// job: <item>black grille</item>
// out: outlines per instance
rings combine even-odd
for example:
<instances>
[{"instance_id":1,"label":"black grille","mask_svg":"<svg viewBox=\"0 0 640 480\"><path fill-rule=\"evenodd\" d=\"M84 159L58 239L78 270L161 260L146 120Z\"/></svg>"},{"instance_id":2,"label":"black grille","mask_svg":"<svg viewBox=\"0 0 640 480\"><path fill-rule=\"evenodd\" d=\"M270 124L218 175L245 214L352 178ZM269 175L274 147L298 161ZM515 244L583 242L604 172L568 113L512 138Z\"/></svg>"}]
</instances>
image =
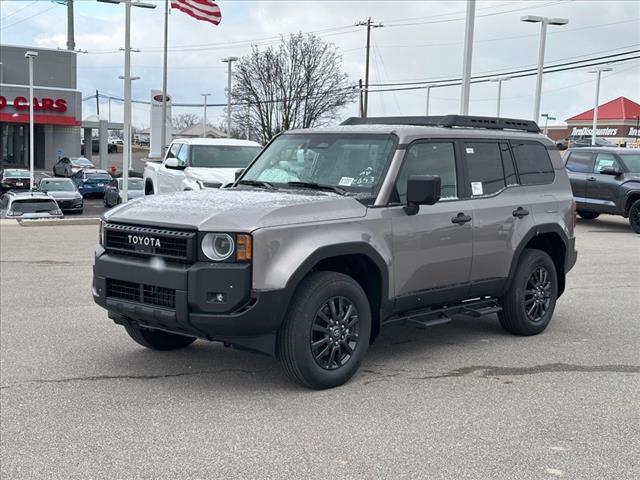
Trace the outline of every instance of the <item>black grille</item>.
<instances>
[{"instance_id":1,"label":"black grille","mask_svg":"<svg viewBox=\"0 0 640 480\"><path fill-rule=\"evenodd\" d=\"M140 256L160 256L172 260L186 262L193 261L194 246L196 239L196 233L194 232L115 224L106 224L105 229L105 248L109 251Z\"/></svg>"},{"instance_id":2,"label":"black grille","mask_svg":"<svg viewBox=\"0 0 640 480\"><path fill-rule=\"evenodd\" d=\"M117 298L133 302L149 304L169 308L175 308L175 290L168 288L141 284L133 282L111 279L107 279L107 290L106 297Z\"/></svg>"}]
</instances>

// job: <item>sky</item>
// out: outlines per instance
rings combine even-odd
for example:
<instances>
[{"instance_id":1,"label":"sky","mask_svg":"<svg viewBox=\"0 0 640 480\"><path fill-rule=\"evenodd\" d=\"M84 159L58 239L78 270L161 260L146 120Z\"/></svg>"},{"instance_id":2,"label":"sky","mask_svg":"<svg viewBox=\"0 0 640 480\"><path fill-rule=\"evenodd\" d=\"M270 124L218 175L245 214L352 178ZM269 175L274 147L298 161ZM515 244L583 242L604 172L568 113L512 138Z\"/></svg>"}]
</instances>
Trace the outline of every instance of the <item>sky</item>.
<instances>
[{"instance_id":1,"label":"sky","mask_svg":"<svg viewBox=\"0 0 640 480\"><path fill-rule=\"evenodd\" d=\"M341 55L343 68L353 82L364 77L366 29L354 25L370 16L383 27L372 30L370 84L461 77L466 5L465 1L405 1L393 0L345 1L271 1L219 0L223 20L218 27L194 19L176 10L170 13L168 90L175 102L201 103L201 93L210 93L209 103L224 103L227 73L222 57L248 55L253 43L261 47L276 44L279 36L299 32L317 32L325 41L335 43ZM540 24L520 22L522 14L567 18L568 26L548 26L545 64L566 62L631 50L640 50L640 2L635 0L501 1L477 1L471 74L487 74L532 67L537 64ZM87 97L98 89L103 94L122 98L123 84L117 77L123 73L124 6L88 0L75 0L75 47L87 53L78 53L78 87ZM0 5L0 42L48 48L66 48L66 7L50 0L1 0ZM161 89L164 0L144 0L157 5L156 9L132 8L132 48L141 50L132 54L132 75L142 77L133 83L133 99L149 100L151 88ZM582 69L544 75L540 110L558 119L548 124L561 124L567 118L593 107L596 75ZM613 71L602 74L600 104L623 95L640 103L640 59L612 65ZM369 116L425 114L426 90L370 93ZM514 78L502 84L502 117L528 118L532 116L536 77ZM497 91L496 82L471 85L469 114L495 116ZM431 89L430 114L439 115L459 112L460 86ZM133 105L133 125L143 128L149 126L149 111L146 105ZM223 108L209 107L207 114L217 124L223 121ZM95 114L95 100L83 102L83 117ZM112 120L121 121L121 103L112 101ZM173 115L186 112L202 114L202 108L173 107ZM355 102L341 112L344 118L358 114ZM100 113L106 116L107 104L103 99Z\"/></svg>"}]
</instances>

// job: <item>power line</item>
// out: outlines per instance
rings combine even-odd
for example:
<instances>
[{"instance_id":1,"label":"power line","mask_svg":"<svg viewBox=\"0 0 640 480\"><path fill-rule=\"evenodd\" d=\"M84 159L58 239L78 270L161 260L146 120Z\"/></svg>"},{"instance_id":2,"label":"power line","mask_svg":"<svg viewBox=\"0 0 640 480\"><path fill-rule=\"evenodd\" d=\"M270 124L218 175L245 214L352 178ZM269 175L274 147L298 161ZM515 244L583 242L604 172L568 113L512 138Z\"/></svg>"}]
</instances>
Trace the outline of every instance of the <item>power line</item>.
<instances>
[{"instance_id":1,"label":"power line","mask_svg":"<svg viewBox=\"0 0 640 480\"><path fill-rule=\"evenodd\" d=\"M37 16L45 13L53 9L54 8L56 8L57 4L55 4L50 7L49 8L24 18L8 25L4 26L0 28L1 30L5 30L9 28L19 24Z\"/></svg>"},{"instance_id":2,"label":"power line","mask_svg":"<svg viewBox=\"0 0 640 480\"><path fill-rule=\"evenodd\" d=\"M1 21L5 21L8 18L30 7L36 3L37 3L37 0L31 2L25 6L5 15L1 20Z\"/></svg>"}]
</instances>

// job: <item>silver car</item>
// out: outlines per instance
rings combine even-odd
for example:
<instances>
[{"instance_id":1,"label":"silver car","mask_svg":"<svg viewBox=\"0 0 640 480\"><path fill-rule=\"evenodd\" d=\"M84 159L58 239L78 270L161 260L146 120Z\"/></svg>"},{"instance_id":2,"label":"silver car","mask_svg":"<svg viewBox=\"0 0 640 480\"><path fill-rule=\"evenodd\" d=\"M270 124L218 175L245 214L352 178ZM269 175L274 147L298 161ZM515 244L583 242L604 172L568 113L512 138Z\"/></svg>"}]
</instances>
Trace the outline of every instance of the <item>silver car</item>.
<instances>
[{"instance_id":1,"label":"silver car","mask_svg":"<svg viewBox=\"0 0 640 480\"><path fill-rule=\"evenodd\" d=\"M43 192L12 192L5 193L0 199L0 218L21 220L26 219L62 218L63 214L54 198Z\"/></svg>"},{"instance_id":2,"label":"silver car","mask_svg":"<svg viewBox=\"0 0 640 480\"><path fill-rule=\"evenodd\" d=\"M38 190L48 194L56 200L60 208L64 212L71 212L82 213L83 209L83 197L80 193L75 183L70 178L45 178L40 181Z\"/></svg>"}]
</instances>

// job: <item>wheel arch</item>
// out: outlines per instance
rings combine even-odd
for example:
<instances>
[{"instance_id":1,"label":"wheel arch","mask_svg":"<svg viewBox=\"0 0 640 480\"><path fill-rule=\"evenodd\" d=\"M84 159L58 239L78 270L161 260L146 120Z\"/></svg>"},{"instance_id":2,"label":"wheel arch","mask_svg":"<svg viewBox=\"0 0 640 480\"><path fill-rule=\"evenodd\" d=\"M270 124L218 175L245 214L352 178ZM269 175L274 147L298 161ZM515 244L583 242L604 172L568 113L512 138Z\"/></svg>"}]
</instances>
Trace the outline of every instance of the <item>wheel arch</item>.
<instances>
[{"instance_id":1,"label":"wheel arch","mask_svg":"<svg viewBox=\"0 0 640 480\"><path fill-rule=\"evenodd\" d=\"M634 190L627 193L624 208L624 217L628 217L631 206L635 201L640 200L640 190Z\"/></svg>"}]
</instances>

